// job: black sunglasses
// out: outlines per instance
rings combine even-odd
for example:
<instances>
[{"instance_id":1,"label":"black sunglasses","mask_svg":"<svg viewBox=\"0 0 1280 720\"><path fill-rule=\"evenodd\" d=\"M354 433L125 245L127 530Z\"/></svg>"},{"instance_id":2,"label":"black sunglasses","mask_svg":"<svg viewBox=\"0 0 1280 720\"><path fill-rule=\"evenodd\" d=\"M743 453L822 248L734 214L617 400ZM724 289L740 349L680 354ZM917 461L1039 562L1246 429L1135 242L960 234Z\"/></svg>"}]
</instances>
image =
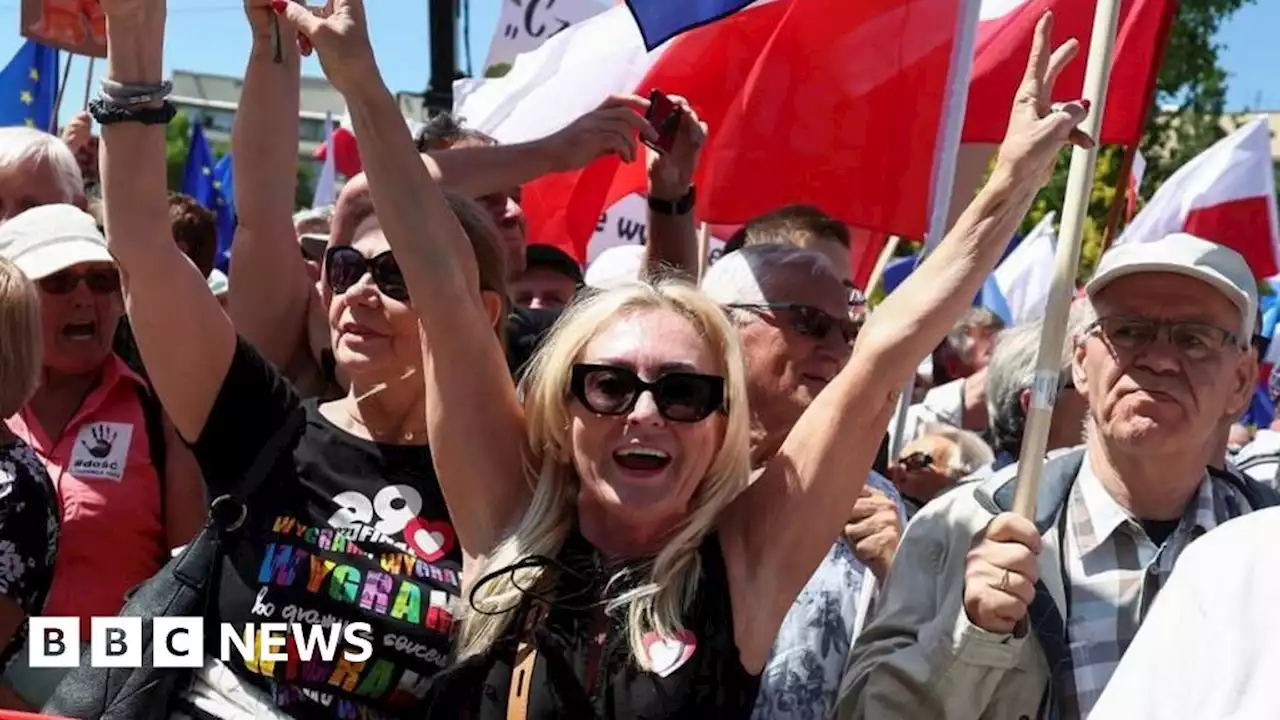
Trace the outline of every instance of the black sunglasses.
<instances>
[{"instance_id":1,"label":"black sunglasses","mask_svg":"<svg viewBox=\"0 0 1280 720\"><path fill-rule=\"evenodd\" d=\"M76 289L82 280L93 294L100 295L106 295L118 292L121 288L121 282L119 273L115 268L92 269L83 273L76 273L69 269L65 269L40 279L38 283L42 290L53 295L68 295Z\"/></svg>"},{"instance_id":2,"label":"black sunglasses","mask_svg":"<svg viewBox=\"0 0 1280 720\"><path fill-rule=\"evenodd\" d=\"M652 383L642 380L632 369L607 365L575 364L572 369L570 393L585 407L596 414L615 416L630 413L644 392L651 392L659 413L666 419L674 422L691 423L698 422L718 411L724 410L725 380L719 376L682 372L667 373Z\"/></svg>"},{"instance_id":3,"label":"black sunglasses","mask_svg":"<svg viewBox=\"0 0 1280 720\"><path fill-rule=\"evenodd\" d=\"M304 233L299 238L299 242L301 253L305 260L313 262L322 262L324 259L329 238L328 235L313 233Z\"/></svg>"},{"instance_id":4,"label":"black sunglasses","mask_svg":"<svg viewBox=\"0 0 1280 720\"><path fill-rule=\"evenodd\" d=\"M366 273L370 273L379 291L386 296L403 303L409 302L409 294L402 273L390 250L381 253L371 259L366 259L360 252L349 246L336 246L328 249L325 254L324 275L328 286L335 295L343 294L363 278Z\"/></svg>"},{"instance_id":5,"label":"black sunglasses","mask_svg":"<svg viewBox=\"0 0 1280 720\"><path fill-rule=\"evenodd\" d=\"M822 310L812 306L796 303L763 303L759 304L731 304L726 307L756 312L763 311L784 314L789 318L791 327L798 333L817 340L825 340L833 328L837 328L845 342L852 344L857 336L860 325L847 317L837 318Z\"/></svg>"}]
</instances>

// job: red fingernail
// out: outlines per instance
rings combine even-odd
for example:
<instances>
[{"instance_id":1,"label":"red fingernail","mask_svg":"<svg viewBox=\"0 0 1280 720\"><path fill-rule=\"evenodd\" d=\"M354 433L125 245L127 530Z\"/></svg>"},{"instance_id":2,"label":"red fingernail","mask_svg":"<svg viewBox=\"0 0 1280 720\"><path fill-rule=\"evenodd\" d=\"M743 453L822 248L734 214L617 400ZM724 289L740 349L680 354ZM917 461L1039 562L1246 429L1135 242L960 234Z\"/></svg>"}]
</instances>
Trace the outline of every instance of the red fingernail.
<instances>
[{"instance_id":1,"label":"red fingernail","mask_svg":"<svg viewBox=\"0 0 1280 720\"><path fill-rule=\"evenodd\" d=\"M274 12L278 14L284 14L287 4L284 0L272 0L271 6Z\"/></svg>"},{"instance_id":2,"label":"red fingernail","mask_svg":"<svg viewBox=\"0 0 1280 720\"><path fill-rule=\"evenodd\" d=\"M1084 109L1087 111L1091 108L1091 104L1090 100L1086 99L1082 99L1080 102Z\"/></svg>"}]
</instances>

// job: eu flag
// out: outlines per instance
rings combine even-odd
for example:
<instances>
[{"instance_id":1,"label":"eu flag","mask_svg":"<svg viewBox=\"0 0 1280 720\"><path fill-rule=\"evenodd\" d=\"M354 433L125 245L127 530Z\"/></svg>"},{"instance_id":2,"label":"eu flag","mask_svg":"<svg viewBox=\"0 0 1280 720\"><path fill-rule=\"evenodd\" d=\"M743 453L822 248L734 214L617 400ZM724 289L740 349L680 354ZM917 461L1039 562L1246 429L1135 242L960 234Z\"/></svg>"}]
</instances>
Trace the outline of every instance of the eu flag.
<instances>
[{"instance_id":1,"label":"eu flag","mask_svg":"<svg viewBox=\"0 0 1280 720\"><path fill-rule=\"evenodd\" d=\"M218 231L218 252L215 257L215 266L225 272L232 237L235 225L235 213L230 189L231 161L229 155L216 165L201 124L195 123L193 127L188 157L181 189L182 193L190 196L207 209L214 213Z\"/></svg>"},{"instance_id":2,"label":"eu flag","mask_svg":"<svg viewBox=\"0 0 1280 720\"><path fill-rule=\"evenodd\" d=\"M57 100L59 59L59 51L28 39L0 74L0 126L25 126L47 131L51 130Z\"/></svg>"},{"instance_id":3,"label":"eu flag","mask_svg":"<svg viewBox=\"0 0 1280 720\"><path fill-rule=\"evenodd\" d=\"M217 163L214 169L214 186L217 193L217 206L215 210L218 232L218 241L216 259L216 267L225 273L229 272L229 262L232 243L237 222L234 194L234 185L232 155L228 154Z\"/></svg>"}]
</instances>

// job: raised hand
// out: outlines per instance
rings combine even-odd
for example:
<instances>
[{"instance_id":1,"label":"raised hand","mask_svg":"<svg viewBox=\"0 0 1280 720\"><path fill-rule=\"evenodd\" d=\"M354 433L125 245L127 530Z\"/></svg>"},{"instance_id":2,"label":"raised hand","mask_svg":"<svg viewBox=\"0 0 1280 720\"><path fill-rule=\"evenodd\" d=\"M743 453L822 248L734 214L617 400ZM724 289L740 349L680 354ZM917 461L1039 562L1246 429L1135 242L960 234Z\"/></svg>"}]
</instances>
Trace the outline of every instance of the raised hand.
<instances>
[{"instance_id":1,"label":"raised hand","mask_svg":"<svg viewBox=\"0 0 1280 720\"><path fill-rule=\"evenodd\" d=\"M82 111L76 115L72 121L61 130L60 136L63 141L74 153L78 153L92 141L92 119L89 113Z\"/></svg>"},{"instance_id":2,"label":"raised hand","mask_svg":"<svg viewBox=\"0 0 1280 720\"><path fill-rule=\"evenodd\" d=\"M649 107L648 101L637 96L615 96L609 98L598 108L582 116L563 129L543 140L554 157L557 170L570 170L584 167L599 157L614 153L629 163L637 157L637 133L650 140L656 141L657 133L642 115Z\"/></svg>"},{"instance_id":3,"label":"raised hand","mask_svg":"<svg viewBox=\"0 0 1280 720\"><path fill-rule=\"evenodd\" d=\"M312 47L317 53L326 76L340 92L376 77L378 72L369 37L363 0L328 0L323 7L312 7L283 0L272 0L271 7L282 20L282 31L288 30L287 37L293 34L300 35L299 44L305 54Z\"/></svg>"},{"instance_id":4,"label":"raised hand","mask_svg":"<svg viewBox=\"0 0 1280 720\"><path fill-rule=\"evenodd\" d=\"M699 120L695 112L683 97L668 96L681 109L680 122L671 151L665 154L649 150L649 196L674 202L682 198L687 192L693 181L701 151L707 137L707 125Z\"/></svg>"},{"instance_id":5,"label":"raised hand","mask_svg":"<svg viewBox=\"0 0 1280 720\"><path fill-rule=\"evenodd\" d=\"M998 161L1003 164L1020 180L1040 186L1048 182L1055 166L1058 152L1064 145L1072 144L1087 148L1092 147L1095 141L1077 127L1086 118L1089 108L1087 99L1054 105L1051 101L1053 89L1062 71L1079 52L1079 43L1072 39L1050 52L1053 23L1053 15L1047 12L1037 24L1026 73L1015 97L1008 130L999 152Z\"/></svg>"}]
</instances>

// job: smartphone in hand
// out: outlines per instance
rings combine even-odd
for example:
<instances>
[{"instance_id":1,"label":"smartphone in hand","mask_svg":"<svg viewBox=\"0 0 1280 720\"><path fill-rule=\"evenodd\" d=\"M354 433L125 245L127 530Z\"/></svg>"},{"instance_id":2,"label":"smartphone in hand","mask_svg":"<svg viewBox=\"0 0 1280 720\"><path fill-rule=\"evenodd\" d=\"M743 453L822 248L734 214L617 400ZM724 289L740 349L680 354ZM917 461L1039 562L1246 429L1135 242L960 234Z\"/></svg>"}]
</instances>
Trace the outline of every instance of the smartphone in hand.
<instances>
[{"instance_id":1,"label":"smartphone in hand","mask_svg":"<svg viewBox=\"0 0 1280 720\"><path fill-rule=\"evenodd\" d=\"M664 154L668 153L673 147L682 117L682 110L667 96L660 91L654 89L649 96L650 106L644 117L658 133L658 138L656 142L644 141L646 145L658 152Z\"/></svg>"}]
</instances>

